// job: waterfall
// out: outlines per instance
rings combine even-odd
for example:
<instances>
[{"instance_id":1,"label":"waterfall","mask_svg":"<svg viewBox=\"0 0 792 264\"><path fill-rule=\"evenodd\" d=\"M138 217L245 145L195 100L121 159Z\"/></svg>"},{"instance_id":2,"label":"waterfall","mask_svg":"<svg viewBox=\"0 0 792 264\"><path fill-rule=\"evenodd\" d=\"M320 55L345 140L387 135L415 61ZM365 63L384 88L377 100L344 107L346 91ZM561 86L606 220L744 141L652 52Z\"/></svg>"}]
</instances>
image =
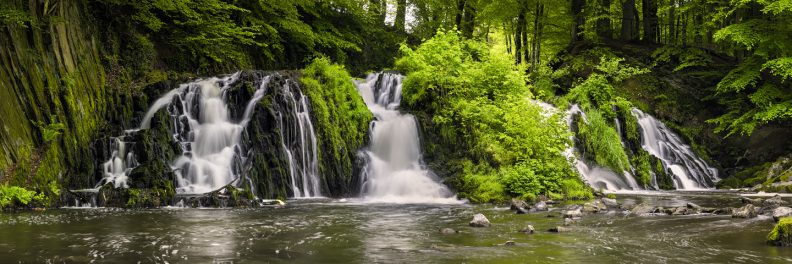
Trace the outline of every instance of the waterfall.
<instances>
[{"instance_id":1,"label":"waterfall","mask_svg":"<svg viewBox=\"0 0 792 264\"><path fill-rule=\"evenodd\" d=\"M660 121L636 108L633 108L631 112L637 119L641 130L642 148L655 157L661 160L663 167L673 175L674 179L674 185L676 189L689 190L713 188L715 182L719 180L717 169L710 166L701 158L694 153L689 145L684 144L678 135L675 134Z\"/></svg>"},{"instance_id":2,"label":"waterfall","mask_svg":"<svg viewBox=\"0 0 792 264\"><path fill-rule=\"evenodd\" d=\"M240 120L233 120L229 107L226 101L228 89L238 81L240 72L229 76L203 79L181 85L158 98L147 111L138 128L124 133L133 133L150 128L152 119L160 110L167 109L173 133L171 138L181 146L181 155L171 162L171 168L175 174L176 192L180 194L198 194L217 190L229 184L239 186L245 174L244 167L248 159L245 151L250 146L242 146L242 135L251 119L260 101L268 94L277 92L275 113L277 117L274 126L280 133L280 146L287 162L291 190L294 197L321 197L316 133L311 118L310 100L299 89L299 85L293 80L286 78L284 85L280 86L278 91L269 91L268 86L273 76L277 75L282 78L278 73L270 74L255 80L258 86L246 104ZM128 150L124 141L115 137L110 160L104 163L103 179L97 184L97 188L107 183L113 183L115 187L127 188L126 180L129 173L137 164L132 151Z\"/></svg>"},{"instance_id":3,"label":"waterfall","mask_svg":"<svg viewBox=\"0 0 792 264\"><path fill-rule=\"evenodd\" d=\"M389 73L378 73L369 75L364 82L356 81L356 85L368 108L375 115L375 120L370 123L371 146L363 153L367 160L362 173L362 184L361 188L364 200L370 202L401 203L461 203L446 186L437 181L436 176L430 171L424 168L421 158L420 140L417 121L412 115L400 113L398 109L401 98L401 92L403 76Z\"/></svg>"},{"instance_id":4,"label":"waterfall","mask_svg":"<svg viewBox=\"0 0 792 264\"><path fill-rule=\"evenodd\" d=\"M609 169L587 161L575 154L576 150L574 145L567 147L564 153L567 158L572 160L573 165L578 172L585 180L588 184L594 188L612 191L621 190L640 190L642 189L635 179L629 172L625 171L619 174ZM565 120L570 128L573 128L574 116L580 115L582 122L587 122L587 117L584 111L575 103L565 113ZM551 105L552 111L559 111ZM547 112L549 107L543 106ZM572 137L573 141L577 140L573 135Z\"/></svg>"},{"instance_id":5,"label":"waterfall","mask_svg":"<svg viewBox=\"0 0 792 264\"><path fill-rule=\"evenodd\" d=\"M128 151L127 144L123 137L112 137L110 158L102 164L103 173L103 177L95 186L97 189L105 184L112 183L115 188L128 188L127 179L128 179L127 175L138 165L133 152Z\"/></svg>"},{"instance_id":6,"label":"waterfall","mask_svg":"<svg viewBox=\"0 0 792 264\"><path fill-rule=\"evenodd\" d=\"M287 106L294 110L284 113L279 113L279 121L281 145L286 153L289 165L290 177L293 195L296 198L321 197L320 188L319 170L318 169L319 164L317 152L317 142L316 135L311 118L308 98L302 93L296 94L288 87L284 87L284 96L286 100ZM296 84L287 81L287 86ZM292 145L285 142L294 142ZM292 127L287 127L288 123Z\"/></svg>"}]
</instances>

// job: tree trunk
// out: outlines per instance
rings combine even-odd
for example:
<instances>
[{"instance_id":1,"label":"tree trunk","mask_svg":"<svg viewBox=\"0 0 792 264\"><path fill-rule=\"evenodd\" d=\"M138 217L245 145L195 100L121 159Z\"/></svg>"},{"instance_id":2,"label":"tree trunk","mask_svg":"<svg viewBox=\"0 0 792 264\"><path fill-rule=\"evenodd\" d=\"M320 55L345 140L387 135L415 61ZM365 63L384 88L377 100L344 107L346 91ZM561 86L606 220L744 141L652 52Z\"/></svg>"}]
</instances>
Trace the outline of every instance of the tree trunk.
<instances>
[{"instance_id":1,"label":"tree trunk","mask_svg":"<svg viewBox=\"0 0 792 264\"><path fill-rule=\"evenodd\" d=\"M395 27L397 31L404 32L405 30L406 15L407 1L405 0L399 0L397 1L397 5L396 16L394 22L394 27Z\"/></svg>"},{"instance_id":2,"label":"tree trunk","mask_svg":"<svg viewBox=\"0 0 792 264\"><path fill-rule=\"evenodd\" d=\"M637 40L639 31L638 28L639 24L638 14L635 5L635 0L622 0L622 17L621 40L628 41Z\"/></svg>"},{"instance_id":3,"label":"tree trunk","mask_svg":"<svg viewBox=\"0 0 792 264\"><path fill-rule=\"evenodd\" d=\"M457 30L461 30L461 26L464 13L465 4L466 0L457 0L457 11L455 21L455 25L457 29Z\"/></svg>"},{"instance_id":4,"label":"tree trunk","mask_svg":"<svg viewBox=\"0 0 792 264\"><path fill-rule=\"evenodd\" d=\"M522 61L522 32L524 27L525 21L525 17L522 11L518 16L517 24L516 27L514 40L515 44L515 56L516 64L520 64Z\"/></svg>"},{"instance_id":5,"label":"tree trunk","mask_svg":"<svg viewBox=\"0 0 792 264\"><path fill-rule=\"evenodd\" d=\"M473 33L475 26L475 17L476 11L470 2L466 2L464 9L463 24L461 29L464 37L469 38L473 38Z\"/></svg>"},{"instance_id":6,"label":"tree trunk","mask_svg":"<svg viewBox=\"0 0 792 264\"><path fill-rule=\"evenodd\" d=\"M368 10L371 16L371 17L376 18L378 22L384 23L386 11L385 13L385 0L369 0L369 3Z\"/></svg>"},{"instance_id":7,"label":"tree trunk","mask_svg":"<svg viewBox=\"0 0 792 264\"><path fill-rule=\"evenodd\" d=\"M644 30L644 34L643 41L647 43L656 43L658 39L658 26L657 5L656 0L643 0L642 8L644 21L643 22Z\"/></svg>"},{"instance_id":8,"label":"tree trunk","mask_svg":"<svg viewBox=\"0 0 792 264\"><path fill-rule=\"evenodd\" d=\"M676 18L675 19L676 13L676 0L670 0L670 5L668 13L668 35L667 44L675 45L676 43L676 22L675 24Z\"/></svg>"},{"instance_id":9,"label":"tree trunk","mask_svg":"<svg viewBox=\"0 0 792 264\"><path fill-rule=\"evenodd\" d=\"M540 62L541 50L541 42L543 30L544 20L544 4L537 3L536 14L534 21L534 32L532 50L531 70L535 71L537 66Z\"/></svg>"},{"instance_id":10,"label":"tree trunk","mask_svg":"<svg viewBox=\"0 0 792 264\"><path fill-rule=\"evenodd\" d=\"M597 21L597 33L600 38L608 40L613 38L612 33L610 16L610 10L611 0L600 0L601 7L601 11L600 15L607 17L601 18Z\"/></svg>"},{"instance_id":11,"label":"tree trunk","mask_svg":"<svg viewBox=\"0 0 792 264\"><path fill-rule=\"evenodd\" d=\"M583 8L586 0L571 0L571 8L573 20L572 35L572 41L574 42L583 40L582 34L584 25Z\"/></svg>"}]
</instances>

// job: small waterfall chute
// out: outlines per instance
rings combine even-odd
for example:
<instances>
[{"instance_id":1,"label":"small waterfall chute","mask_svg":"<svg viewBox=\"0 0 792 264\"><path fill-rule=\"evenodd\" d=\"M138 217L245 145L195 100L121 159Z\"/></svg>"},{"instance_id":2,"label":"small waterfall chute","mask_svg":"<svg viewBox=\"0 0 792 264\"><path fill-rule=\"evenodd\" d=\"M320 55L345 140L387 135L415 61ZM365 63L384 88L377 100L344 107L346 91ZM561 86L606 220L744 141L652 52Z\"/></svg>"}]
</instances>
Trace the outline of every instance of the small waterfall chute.
<instances>
[{"instance_id":1,"label":"small waterfall chute","mask_svg":"<svg viewBox=\"0 0 792 264\"><path fill-rule=\"evenodd\" d=\"M421 159L420 139L417 120L411 115L402 113L397 110L401 100L401 87L403 76L390 73L379 73L369 75L365 81L355 83L366 104L375 117L371 124L371 146L363 152L366 158L366 162L362 174L362 184L361 188L363 199L368 202L399 203L462 203L447 187L438 181L436 176L429 170L425 169Z\"/></svg>"}]
</instances>

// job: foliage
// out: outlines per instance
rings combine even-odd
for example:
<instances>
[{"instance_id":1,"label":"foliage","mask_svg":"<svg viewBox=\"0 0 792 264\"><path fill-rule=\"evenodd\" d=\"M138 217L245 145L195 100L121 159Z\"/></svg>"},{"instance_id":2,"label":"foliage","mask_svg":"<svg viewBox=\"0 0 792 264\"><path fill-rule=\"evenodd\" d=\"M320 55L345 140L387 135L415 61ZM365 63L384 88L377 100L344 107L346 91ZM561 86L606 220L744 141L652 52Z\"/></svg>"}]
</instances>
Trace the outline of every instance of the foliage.
<instances>
[{"instance_id":1,"label":"foliage","mask_svg":"<svg viewBox=\"0 0 792 264\"><path fill-rule=\"evenodd\" d=\"M789 79L792 75L792 55L789 51L792 47L792 13L788 1L746 0L744 1L732 1L728 7L721 10L714 21L721 21L746 10L753 10L758 6L762 15L754 15L719 29L714 36L715 40L727 45L732 52L747 52L746 58L723 78L717 86L716 93L721 103L729 109L724 115L708 121L717 125L717 131L729 136L737 133L749 136L758 127L773 122L792 121L792 83Z\"/></svg>"},{"instance_id":2,"label":"foliage","mask_svg":"<svg viewBox=\"0 0 792 264\"><path fill-rule=\"evenodd\" d=\"M788 245L792 245L792 217L782 217L772 230L767 237L767 242L772 244L790 246Z\"/></svg>"},{"instance_id":3,"label":"foliage","mask_svg":"<svg viewBox=\"0 0 792 264\"><path fill-rule=\"evenodd\" d=\"M429 149L451 156L451 164L462 164L459 179L457 186L463 195L475 201L482 202L504 200L508 195L529 198L542 194L558 193L568 197L583 197L579 188L563 189L560 182L565 179L580 182L578 175L573 172L562 152L570 142L568 131L559 113L545 113L541 107L530 101L531 95L526 85L524 73L513 65L508 57L489 53L484 43L461 39L457 32L438 31L435 37L426 41L415 50L402 46L403 56L396 61L397 68L407 73L403 86L403 105L414 112L433 139L438 138L437 142L427 142ZM572 190L576 193L563 193Z\"/></svg>"},{"instance_id":4,"label":"foliage","mask_svg":"<svg viewBox=\"0 0 792 264\"><path fill-rule=\"evenodd\" d=\"M62 123L56 121L56 117L52 115L51 119L51 123L45 125L42 121L37 122L37 125L41 131L42 139L48 143L54 140L65 130L66 126Z\"/></svg>"},{"instance_id":5,"label":"foliage","mask_svg":"<svg viewBox=\"0 0 792 264\"><path fill-rule=\"evenodd\" d=\"M5 208L5 207L18 205L21 206L25 206L27 205L36 198L40 198L35 191L31 191L26 189L22 187L15 186L11 186L7 184L2 184L4 185L0 185L0 208Z\"/></svg>"},{"instance_id":6,"label":"foliage","mask_svg":"<svg viewBox=\"0 0 792 264\"><path fill-rule=\"evenodd\" d=\"M628 170L630 166L629 159L623 148L620 137L616 130L604 119L602 114L598 110L592 109L586 113L587 119L578 123L578 137L583 143L583 150L586 155L594 158L598 164L619 172Z\"/></svg>"}]
</instances>

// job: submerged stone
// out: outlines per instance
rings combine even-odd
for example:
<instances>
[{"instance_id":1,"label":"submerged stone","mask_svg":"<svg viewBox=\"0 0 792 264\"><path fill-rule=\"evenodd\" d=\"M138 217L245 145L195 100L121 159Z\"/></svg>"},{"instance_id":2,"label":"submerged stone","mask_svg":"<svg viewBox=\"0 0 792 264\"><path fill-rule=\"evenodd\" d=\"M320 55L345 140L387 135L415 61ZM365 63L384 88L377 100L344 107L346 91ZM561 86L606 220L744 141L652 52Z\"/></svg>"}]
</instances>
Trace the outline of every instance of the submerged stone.
<instances>
[{"instance_id":1,"label":"submerged stone","mask_svg":"<svg viewBox=\"0 0 792 264\"><path fill-rule=\"evenodd\" d=\"M782 199L781 196L777 195L773 197L766 200L762 202L762 205L769 207L775 207L788 204L787 203L787 202Z\"/></svg>"},{"instance_id":2,"label":"submerged stone","mask_svg":"<svg viewBox=\"0 0 792 264\"><path fill-rule=\"evenodd\" d=\"M572 231L572 229L568 227L561 226L557 226L557 227L552 228L548 230L549 232L558 233L564 233Z\"/></svg>"},{"instance_id":3,"label":"submerged stone","mask_svg":"<svg viewBox=\"0 0 792 264\"><path fill-rule=\"evenodd\" d=\"M489 227L491 224L489 220L487 219L485 215L479 213L479 214L474 215L473 220L469 222L469 225L473 227Z\"/></svg>"},{"instance_id":4,"label":"submerged stone","mask_svg":"<svg viewBox=\"0 0 792 264\"><path fill-rule=\"evenodd\" d=\"M441 230L440 228L440 233L445 234L456 234L457 232L457 231L451 228L442 228Z\"/></svg>"},{"instance_id":5,"label":"submerged stone","mask_svg":"<svg viewBox=\"0 0 792 264\"><path fill-rule=\"evenodd\" d=\"M618 207L618 203L616 199L610 198L605 197L600 199L605 206L610 207Z\"/></svg>"},{"instance_id":6,"label":"submerged stone","mask_svg":"<svg viewBox=\"0 0 792 264\"><path fill-rule=\"evenodd\" d=\"M527 226L521 230L520 231L521 233L528 234L533 234L535 231L534 227L531 225L529 225Z\"/></svg>"},{"instance_id":7,"label":"submerged stone","mask_svg":"<svg viewBox=\"0 0 792 264\"><path fill-rule=\"evenodd\" d=\"M757 216L758 215L758 211L756 207L752 204L747 204L737 209L733 210L732 217L735 218L752 218Z\"/></svg>"},{"instance_id":8,"label":"submerged stone","mask_svg":"<svg viewBox=\"0 0 792 264\"><path fill-rule=\"evenodd\" d=\"M535 209L537 211L546 211L548 210L548 206L546 202L544 201L540 201L535 204L534 203L533 209Z\"/></svg>"},{"instance_id":9,"label":"submerged stone","mask_svg":"<svg viewBox=\"0 0 792 264\"><path fill-rule=\"evenodd\" d=\"M768 234L767 239L767 243L772 245L779 246L786 246L784 247L792 246L792 217L785 217L781 218L772 231Z\"/></svg>"}]
</instances>

